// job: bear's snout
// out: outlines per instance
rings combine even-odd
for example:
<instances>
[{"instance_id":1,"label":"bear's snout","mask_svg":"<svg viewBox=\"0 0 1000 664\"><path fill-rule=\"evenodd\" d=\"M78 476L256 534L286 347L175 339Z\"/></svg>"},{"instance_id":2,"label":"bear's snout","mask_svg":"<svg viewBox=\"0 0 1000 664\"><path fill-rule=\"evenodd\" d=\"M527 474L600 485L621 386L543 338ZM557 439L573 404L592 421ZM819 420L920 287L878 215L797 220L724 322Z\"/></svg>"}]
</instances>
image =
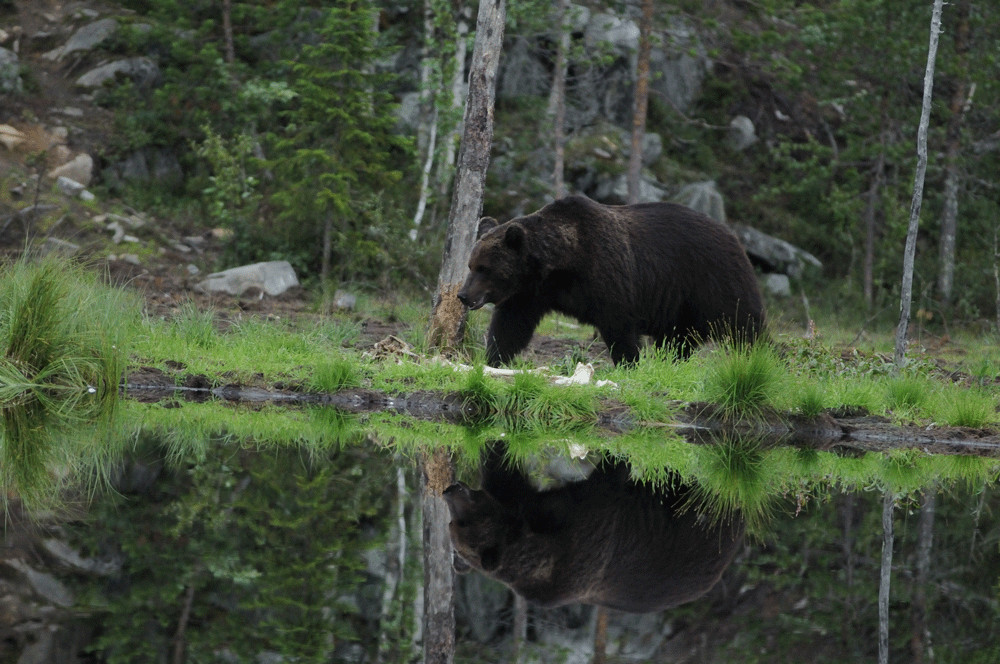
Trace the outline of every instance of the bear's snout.
<instances>
[{"instance_id":1,"label":"bear's snout","mask_svg":"<svg viewBox=\"0 0 1000 664\"><path fill-rule=\"evenodd\" d=\"M474 288L470 278L456 296L462 304L472 310L476 310L482 307L486 304L488 292L480 288Z\"/></svg>"}]
</instances>

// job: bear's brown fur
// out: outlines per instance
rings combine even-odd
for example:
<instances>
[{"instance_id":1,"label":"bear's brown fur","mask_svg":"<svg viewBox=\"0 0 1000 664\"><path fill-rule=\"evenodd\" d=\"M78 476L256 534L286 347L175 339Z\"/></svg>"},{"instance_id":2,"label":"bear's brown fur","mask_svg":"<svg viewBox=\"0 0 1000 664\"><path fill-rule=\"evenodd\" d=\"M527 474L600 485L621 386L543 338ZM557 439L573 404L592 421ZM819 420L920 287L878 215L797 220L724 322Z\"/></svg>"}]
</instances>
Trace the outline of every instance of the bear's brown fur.
<instances>
[{"instance_id":1,"label":"bear's brown fur","mask_svg":"<svg viewBox=\"0 0 1000 664\"><path fill-rule=\"evenodd\" d=\"M688 488L677 483L672 489L661 492L630 480L626 464L605 463L585 480L545 492L534 489L525 476L505 463L503 446L494 445L483 462L482 490L473 490L458 482L443 493L453 517L449 527L456 557L456 570L471 566L504 583L530 601L549 607L579 602L633 612L658 611L697 599L713 587L731 562L742 542L743 525L739 519L713 524L698 516Z\"/></svg>"},{"instance_id":2,"label":"bear's brown fur","mask_svg":"<svg viewBox=\"0 0 1000 664\"><path fill-rule=\"evenodd\" d=\"M641 335L650 335L656 342L676 344L683 356L704 339L730 335L751 343L764 328L764 309L754 270L736 236L725 225L683 206L667 203L650 203L626 206L606 206L579 195L555 201L532 214L500 224L488 217L480 221L479 238L470 258L470 273L457 297L472 310L494 302L495 308L487 336L487 362L491 365L508 362L527 345L543 315L555 310L597 327L616 364L635 361L639 355Z\"/></svg>"}]
</instances>

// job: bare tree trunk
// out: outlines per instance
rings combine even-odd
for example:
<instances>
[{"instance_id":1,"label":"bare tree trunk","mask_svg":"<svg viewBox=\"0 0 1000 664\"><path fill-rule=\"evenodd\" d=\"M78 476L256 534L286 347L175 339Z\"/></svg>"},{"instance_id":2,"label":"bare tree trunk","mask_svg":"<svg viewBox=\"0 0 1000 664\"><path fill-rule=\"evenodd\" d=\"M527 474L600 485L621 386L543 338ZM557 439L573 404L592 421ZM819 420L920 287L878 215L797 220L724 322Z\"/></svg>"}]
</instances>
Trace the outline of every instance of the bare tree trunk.
<instances>
[{"instance_id":1,"label":"bare tree trunk","mask_svg":"<svg viewBox=\"0 0 1000 664\"><path fill-rule=\"evenodd\" d=\"M954 32L954 41L960 79L955 87L950 104L950 116L947 131L947 143L945 161L945 201L941 219L938 291L944 303L951 303L952 297L955 262L955 250L957 230L959 175L959 160L961 144L961 130L965 115L970 105L975 88L973 83L966 100L967 79L967 57L969 37L969 0L962 0L957 7L957 18L958 24Z\"/></svg>"},{"instance_id":2,"label":"bare tree trunk","mask_svg":"<svg viewBox=\"0 0 1000 664\"><path fill-rule=\"evenodd\" d=\"M928 619L927 590L929 584L930 558L933 540L936 505L936 485L924 490L918 527L918 541L915 584L915 590L912 604L913 620L913 630L911 640L911 651L914 664L923 664L930 649L931 642Z\"/></svg>"},{"instance_id":3,"label":"bare tree trunk","mask_svg":"<svg viewBox=\"0 0 1000 664\"><path fill-rule=\"evenodd\" d=\"M504 0L481 0L469 81L469 92L466 105L463 135L459 152L456 177L443 258L434 299L428 337L430 345L445 349L454 348L463 338L467 310L456 297L467 272L467 263L475 240L477 223L482 211L483 196L493 134L493 117L496 76L503 36L506 13Z\"/></svg>"},{"instance_id":4,"label":"bare tree trunk","mask_svg":"<svg viewBox=\"0 0 1000 664\"><path fill-rule=\"evenodd\" d=\"M231 0L222 0L222 19L224 43L225 61L229 64L235 63L235 55L231 15L232 11L231 4Z\"/></svg>"},{"instance_id":5,"label":"bare tree trunk","mask_svg":"<svg viewBox=\"0 0 1000 664\"><path fill-rule=\"evenodd\" d=\"M643 152L642 147L647 115L651 42L651 32L653 17L653 0L642 0L642 14L637 62L637 73L630 157L627 176L628 203L633 204L639 202L639 194Z\"/></svg>"},{"instance_id":6,"label":"bare tree trunk","mask_svg":"<svg viewBox=\"0 0 1000 664\"><path fill-rule=\"evenodd\" d=\"M995 286L995 309L997 332L1000 333L1000 248L998 248L998 233L1000 233L1000 226L995 225L993 239L993 270Z\"/></svg>"},{"instance_id":7,"label":"bare tree trunk","mask_svg":"<svg viewBox=\"0 0 1000 664\"><path fill-rule=\"evenodd\" d=\"M884 177L885 153L884 131L883 130L880 152L877 159L867 197L867 203L864 216L865 232L865 238L863 268L863 290L866 307L871 310L874 303L874 251L876 236L876 212Z\"/></svg>"},{"instance_id":8,"label":"bare tree trunk","mask_svg":"<svg viewBox=\"0 0 1000 664\"><path fill-rule=\"evenodd\" d=\"M878 601L879 627L879 664L888 664L888 632L890 583L894 536L893 531L893 517L894 497L891 491L886 489L884 495L882 515L883 539L880 579Z\"/></svg>"},{"instance_id":9,"label":"bare tree trunk","mask_svg":"<svg viewBox=\"0 0 1000 664\"><path fill-rule=\"evenodd\" d=\"M421 499L423 518L424 606L423 651L425 664L449 664L453 663L455 644L454 591L454 577L452 563L452 548L448 527L450 519L447 505L442 496L443 491L455 481L452 462L445 448L439 448L432 453L423 457L421 467L422 484Z\"/></svg>"},{"instance_id":10,"label":"bare tree trunk","mask_svg":"<svg viewBox=\"0 0 1000 664\"><path fill-rule=\"evenodd\" d=\"M320 272L322 296L323 301L322 305L322 309L324 313L328 311L332 299L329 291L330 269L332 250L332 246L333 218L329 213L324 220L323 227L321 245L321 265Z\"/></svg>"},{"instance_id":11,"label":"bare tree trunk","mask_svg":"<svg viewBox=\"0 0 1000 664\"><path fill-rule=\"evenodd\" d=\"M935 0L933 6L927 62L925 73L923 100L917 139L917 166L904 254L900 317L896 332L894 361L897 367L901 368L906 362L907 331L912 301L912 285L915 248L927 161L927 137L933 87L935 62L941 26L941 17L943 0Z\"/></svg>"},{"instance_id":12,"label":"bare tree trunk","mask_svg":"<svg viewBox=\"0 0 1000 664\"><path fill-rule=\"evenodd\" d=\"M430 175L433 165L436 147L438 115L435 100L436 94L433 90L432 73L433 45L436 41L431 0L424 0L424 14L423 18L424 36L420 73L419 106L421 121L418 125L417 144L418 153L423 150L424 158L418 202L409 236L413 242L417 239L430 194L429 185Z\"/></svg>"},{"instance_id":13,"label":"bare tree trunk","mask_svg":"<svg viewBox=\"0 0 1000 664\"><path fill-rule=\"evenodd\" d=\"M568 66L568 52L570 44L569 28L567 24L568 12L568 0L558 0L556 8L556 23L558 27L558 38L552 90L549 103L549 113L552 117L554 162L553 173L553 194L556 199L564 197L567 193L564 179L565 163L565 146L566 82Z\"/></svg>"}]
</instances>

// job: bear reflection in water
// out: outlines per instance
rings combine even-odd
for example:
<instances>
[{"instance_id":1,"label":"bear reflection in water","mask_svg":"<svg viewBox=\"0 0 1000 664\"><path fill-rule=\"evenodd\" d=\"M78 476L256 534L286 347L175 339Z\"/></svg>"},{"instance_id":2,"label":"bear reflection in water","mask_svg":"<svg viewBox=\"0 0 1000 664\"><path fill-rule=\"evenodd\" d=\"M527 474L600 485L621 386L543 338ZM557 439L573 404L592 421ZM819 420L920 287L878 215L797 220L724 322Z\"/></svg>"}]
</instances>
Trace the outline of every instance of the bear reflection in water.
<instances>
[{"instance_id":1,"label":"bear reflection in water","mask_svg":"<svg viewBox=\"0 0 1000 664\"><path fill-rule=\"evenodd\" d=\"M531 485L525 475L505 463L503 445L494 445L482 463L482 490L473 490L459 482L443 492L451 513L450 533L456 556L454 565L459 572L474 568L507 585L531 602L550 607L573 603L593 604L630 612L654 612L697 599L712 588L732 560L742 541L743 523L737 519L714 524L691 507L691 489L680 485L658 491L631 480L627 464L606 461L585 480L541 492Z\"/></svg>"}]
</instances>

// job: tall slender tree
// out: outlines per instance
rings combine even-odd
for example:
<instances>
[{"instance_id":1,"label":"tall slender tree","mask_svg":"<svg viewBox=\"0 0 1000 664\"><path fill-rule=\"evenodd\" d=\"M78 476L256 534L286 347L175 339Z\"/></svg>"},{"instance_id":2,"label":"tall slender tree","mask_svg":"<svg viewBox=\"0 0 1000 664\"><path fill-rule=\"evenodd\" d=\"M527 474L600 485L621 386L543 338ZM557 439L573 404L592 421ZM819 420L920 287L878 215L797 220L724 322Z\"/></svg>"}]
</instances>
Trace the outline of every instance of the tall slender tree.
<instances>
[{"instance_id":1,"label":"tall slender tree","mask_svg":"<svg viewBox=\"0 0 1000 664\"><path fill-rule=\"evenodd\" d=\"M910 211L908 230L904 252L901 296L900 317L896 332L894 357L896 366L900 368L905 364L906 358L907 333L912 301L912 289L914 258L927 162L927 137L933 88L935 63L941 27L941 20L943 0L934 0L931 23L927 62L925 71L923 100L917 138L917 165Z\"/></svg>"}]
</instances>

